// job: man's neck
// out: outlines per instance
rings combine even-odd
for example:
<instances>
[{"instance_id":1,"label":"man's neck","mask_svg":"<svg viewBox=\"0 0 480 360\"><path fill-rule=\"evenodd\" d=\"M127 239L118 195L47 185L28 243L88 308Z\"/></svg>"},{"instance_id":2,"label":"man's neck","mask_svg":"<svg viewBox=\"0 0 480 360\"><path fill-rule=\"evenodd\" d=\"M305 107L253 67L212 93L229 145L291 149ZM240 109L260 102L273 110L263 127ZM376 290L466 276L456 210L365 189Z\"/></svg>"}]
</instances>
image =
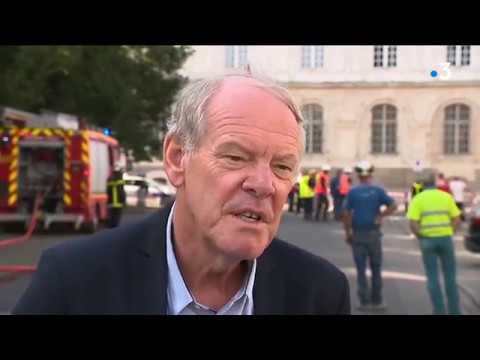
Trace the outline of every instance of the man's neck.
<instances>
[{"instance_id":1,"label":"man's neck","mask_svg":"<svg viewBox=\"0 0 480 360\"><path fill-rule=\"evenodd\" d=\"M198 302L213 309L218 310L230 300L241 287L245 280L249 267L247 262L238 260L230 259L214 252L206 246L207 242L205 239L201 238L186 225L186 220L184 217L185 211L175 211L173 222L173 229L172 244L180 271L187 287Z\"/></svg>"},{"instance_id":2,"label":"man's neck","mask_svg":"<svg viewBox=\"0 0 480 360\"><path fill-rule=\"evenodd\" d=\"M367 185L371 184L371 177L367 177L369 178L359 178L359 180L360 184Z\"/></svg>"}]
</instances>

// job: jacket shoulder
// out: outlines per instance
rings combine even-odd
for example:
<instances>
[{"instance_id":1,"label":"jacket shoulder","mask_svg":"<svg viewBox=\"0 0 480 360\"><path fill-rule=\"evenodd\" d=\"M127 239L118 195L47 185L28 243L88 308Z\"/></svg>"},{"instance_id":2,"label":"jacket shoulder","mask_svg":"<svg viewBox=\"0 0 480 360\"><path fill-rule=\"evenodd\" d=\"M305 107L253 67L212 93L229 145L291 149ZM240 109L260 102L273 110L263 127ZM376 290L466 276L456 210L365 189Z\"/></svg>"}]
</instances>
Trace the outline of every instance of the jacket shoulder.
<instances>
[{"instance_id":1,"label":"jacket shoulder","mask_svg":"<svg viewBox=\"0 0 480 360\"><path fill-rule=\"evenodd\" d=\"M93 235L83 236L75 239L69 240L49 248L44 251L52 254L59 259L61 259L63 264L68 264L68 268L73 269L82 269L86 270L95 268L98 266L105 265L117 259L122 258L130 251L135 251L144 239L148 237L148 231L154 226L159 226L160 214L156 212L139 221L126 224L113 229L104 230Z\"/></svg>"},{"instance_id":2,"label":"jacket shoulder","mask_svg":"<svg viewBox=\"0 0 480 360\"><path fill-rule=\"evenodd\" d=\"M321 257L311 253L294 245L280 239L275 239L271 245L270 254L277 267L284 269L293 276L297 277L303 281L310 283L313 282L317 283L319 277L323 279L329 279L334 282L343 280L345 276L342 271L329 261Z\"/></svg>"}]
</instances>

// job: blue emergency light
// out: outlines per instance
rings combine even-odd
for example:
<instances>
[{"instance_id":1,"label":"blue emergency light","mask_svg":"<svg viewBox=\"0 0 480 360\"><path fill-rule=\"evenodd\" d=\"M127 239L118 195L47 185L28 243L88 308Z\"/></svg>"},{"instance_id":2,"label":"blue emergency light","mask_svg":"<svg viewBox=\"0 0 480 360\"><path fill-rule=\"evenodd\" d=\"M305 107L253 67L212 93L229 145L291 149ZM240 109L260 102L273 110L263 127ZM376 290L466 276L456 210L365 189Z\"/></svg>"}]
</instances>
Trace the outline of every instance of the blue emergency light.
<instances>
[{"instance_id":1,"label":"blue emergency light","mask_svg":"<svg viewBox=\"0 0 480 360\"><path fill-rule=\"evenodd\" d=\"M105 129L103 131L104 135L109 136L111 135L111 129L107 128L103 128Z\"/></svg>"}]
</instances>

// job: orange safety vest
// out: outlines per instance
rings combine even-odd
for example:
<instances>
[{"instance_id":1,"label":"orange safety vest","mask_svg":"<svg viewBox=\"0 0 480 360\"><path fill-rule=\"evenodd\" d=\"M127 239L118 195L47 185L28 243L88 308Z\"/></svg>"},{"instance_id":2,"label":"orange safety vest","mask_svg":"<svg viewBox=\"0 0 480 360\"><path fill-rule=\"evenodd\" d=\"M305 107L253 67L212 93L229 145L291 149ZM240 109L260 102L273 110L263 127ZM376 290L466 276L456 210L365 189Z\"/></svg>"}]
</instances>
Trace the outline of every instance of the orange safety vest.
<instances>
[{"instance_id":1,"label":"orange safety vest","mask_svg":"<svg viewBox=\"0 0 480 360\"><path fill-rule=\"evenodd\" d=\"M339 185L339 193L342 195L347 195L350 189L350 183L349 178L346 174L342 174L340 178Z\"/></svg>"},{"instance_id":2,"label":"orange safety vest","mask_svg":"<svg viewBox=\"0 0 480 360\"><path fill-rule=\"evenodd\" d=\"M329 181L329 175L323 172L322 172L317 175L317 179L316 183L315 192L317 194L326 194L328 193ZM324 182L325 185L322 184L322 182Z\"/></svg>"}]
</instances>

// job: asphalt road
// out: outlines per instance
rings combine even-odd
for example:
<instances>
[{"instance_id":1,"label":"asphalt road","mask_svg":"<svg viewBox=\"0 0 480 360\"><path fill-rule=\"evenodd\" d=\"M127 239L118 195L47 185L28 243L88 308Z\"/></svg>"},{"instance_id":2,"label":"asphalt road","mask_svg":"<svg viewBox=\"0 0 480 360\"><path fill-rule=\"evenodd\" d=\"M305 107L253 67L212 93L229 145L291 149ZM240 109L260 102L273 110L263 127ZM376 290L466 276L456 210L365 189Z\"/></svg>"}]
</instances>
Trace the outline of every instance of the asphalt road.
<instances>
[{"instance_id":1,"label":"asphalt road","mask_svg":"<svg viewBox=\"0 0 480 360\"><path fill-rule=\"evenodd\" d=\"M417 241L410 236L405 218L399 215L392 217L383 224L383 268L384 298L387 305L387 311L366 313L355 310L358 303L356 282L355 267L350 247L345 243L343 229L340 223L332 221L326 223L320 222L306 222L298 215L287 213L284 217L279 233L280 238L286 240L325 258L337 266L346 273L350 281L352 310L354 314L360 314L379 315L383 314L396 315L430 315L432 311L430 300L426 288L426 280L420 251ZM480 314L479 299L480 282L477 277L480 272L480 256L468 252L464 249L462 235L457 235L454 239L456 249L457 267L457 281L460 286L461 301L464 314Z\"/></svg>"},{"instance_id":2,"label":"asphalt road","mask_svg":"<svg viewBox=\"0 0 480 360\"><path fill-rule=\"evenodd\" d=\"M418 246L408 233L405 219L401 216L393 217L384 224L384 236L383 240L384 260L383 272L384 284L384 297L388 307L386 311L365 313L357 311L356 284L355 270L350 248L344 241L343 229L339 223L331 221L326 223L306 222L296 214L285 213L279 234L281 238L327 259L345 272L350 282L353 314L380 315L384 314L403 315L431 315L431 306L425 284L425 276ZM458 270L458 281L461 286L461 298L464 314L479 314L480 287L478 277L480 270L480 256L471 254L464 249L461 236L457 236L455 240ZM0 249L0 264L36 264L43 249L82 235L58 231L55 233L35 234L29 242L16 246ZM30 275L23 275L14 280L0 276L0 313L7 313L30 282ZM137 211L130 211L122 218L124 223L138 220L147 214ZM11 238L13 234L0 234L0 239Z\"/></svg>"}]
</instances>

